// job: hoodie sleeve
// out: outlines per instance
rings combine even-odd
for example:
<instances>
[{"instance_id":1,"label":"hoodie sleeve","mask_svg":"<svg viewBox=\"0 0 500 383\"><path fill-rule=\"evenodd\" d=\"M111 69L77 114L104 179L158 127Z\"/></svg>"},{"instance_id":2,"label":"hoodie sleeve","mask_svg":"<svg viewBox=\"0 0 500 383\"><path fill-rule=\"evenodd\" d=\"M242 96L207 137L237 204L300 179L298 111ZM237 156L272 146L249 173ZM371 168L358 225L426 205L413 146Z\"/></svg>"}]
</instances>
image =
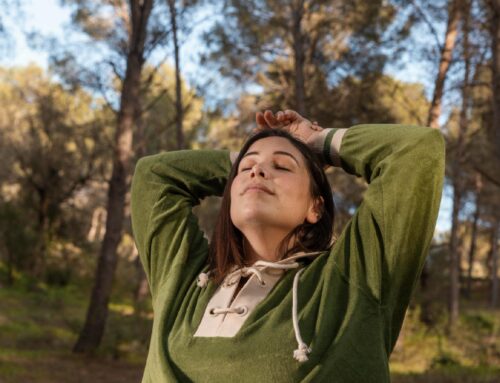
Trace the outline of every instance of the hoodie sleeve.
<instances>
[{"instance_id":1,"label":"hoodie sleeve","mask_svg":"<svg viewBox=\"0 0 500 383\"><path fill-rule=\"evenodd\" d=\"M333 247L330 260L348 280L371 294L386 312L386 334L391 352L399 333L410 297L426 258L432 239L440 205L444 178L445 156L445 139L438 130L425 127L386 124L388 125L360 125L345 129L328 129L324 152L334 166L339 166L349 173L364 178L369 185L362 202Z\"/></svg>"},{"instance_id":2,"label":"hoodie sleeve","mask_svg":"<svg viewBox=\"0 0 500 383\"><path fill-rule=\"evenodd\" d=\"M174 273L178 276L188 266L196 270L201 268L205 262L208 251L208 242L199 228L197 218L192 212L192 208L200 203L201 199L211 195L221 196L223 192L231 167L229 150L181 150L179 151L165 152L140 158L136 165L131 186L131 209L132 227L139 254L147 276L153 298L161 285Z\"/></svg>"}]
</instances>

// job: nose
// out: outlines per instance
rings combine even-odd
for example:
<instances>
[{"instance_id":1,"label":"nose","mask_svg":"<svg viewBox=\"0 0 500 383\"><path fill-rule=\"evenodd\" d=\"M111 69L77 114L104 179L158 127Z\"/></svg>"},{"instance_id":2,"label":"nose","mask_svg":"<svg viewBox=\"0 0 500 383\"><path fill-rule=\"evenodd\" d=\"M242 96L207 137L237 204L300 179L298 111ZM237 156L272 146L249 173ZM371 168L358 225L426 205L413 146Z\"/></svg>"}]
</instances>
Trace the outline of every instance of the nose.
<instances>
[{"instance_id":1,"label":"nose","mask_svg":"<svg viewBox=\"0 0 500 383\"><path fill-rule=\"evenodd\" d=\"M258 175L264 178L266 178L266 172L264 172L263 168L258 164L254 164L251 169L250 175L252 178L257 176Z\"/></svg>"}]
</instances>

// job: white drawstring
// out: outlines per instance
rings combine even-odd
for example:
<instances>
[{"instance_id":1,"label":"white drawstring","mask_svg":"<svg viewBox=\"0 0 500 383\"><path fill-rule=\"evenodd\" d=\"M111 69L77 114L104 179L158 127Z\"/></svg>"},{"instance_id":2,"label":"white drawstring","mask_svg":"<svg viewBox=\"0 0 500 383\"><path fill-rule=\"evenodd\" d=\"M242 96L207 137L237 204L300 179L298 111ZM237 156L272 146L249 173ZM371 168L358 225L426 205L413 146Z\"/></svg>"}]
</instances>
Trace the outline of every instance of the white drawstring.
<instances>
[{"instance_id":1,"label":"white drawstring","mask_svg":"<svg viewBox=\"0 0 500 383\"><path fill-rule=\"evenodd\" d=\"M235 270L226 276L223 283L225 287L230 286L238 282L240 278L234 277L246 277L250 275L255 275L261 285L266 285L261 273L267 268L279 269L283 270L294 269L300 266L298 262L289 262L293 259L286 259L275 263L261 260L256 262L251 267L244 267ZM301 268L294 277L292 292L292 319L295 336L298 344L298 348L293 353L294 358L300 362L304 362L308 360L307 354L311 353L311 348L302 340L298 320L298 301L297 296L299 275L305 270ZM215 315L231 313L235 313L243 316L247 311L247 306L227 308L212 308L209 315ZM208 283L210 271L208 273L199 273L197 285L204 288Z\"/></svg>"},{"instance_id":2,"label":"white drawstring","mask_svg":"<svg viewBox=\"0 0 500 383\"><path fill-rule=\"evenodd\" d=\"M292 318L295 335L298 344L298 348L293 352L294 358L300 362L304 362L308 360L307 354L308 354L312 351L302 339L300 333L297 311L298 311L298 302L297 296L298 286L298 282L300 274L305 270L301 268L296 274L293 281L292 298Z\"/></svg>"},{"instance_id":3,"label":"white drawstring","mask_svg":"<svg viewBox=\"0 0 500 383\"><path fill-rule=\"evenodd\" d=\"M265 261L256 261L251 267L245 267L235 270L229 274L225 279L224 286L227 287L232 285L238 282L240 278L234 278L237 276L243 277L247 277L252 274L255 275L261 285L265 285L262 275L262 271L267 268L271 268L284 270L297 268L300 265L296 262L290 263L277 263Z\"/></svg>"},{"instance_id":4,"label":"white drawstring","mask_svg":"<svg viewBox=\"0 0 500 383\"><path fill-rule=\"evenodd\" d=\"M245 306L239 306L241 307L229 308L213 308L209 311L210 315L218 316L219 314L234 313L241 315L245 315L248 310L249 309Z\"/></svg>"},{"instance_id":5,"label":"white drawstring","mask_svg":"<svg viewBox=\"0 0 500 383\"><path fill-rule=\"evenodd\" d=\"M200 287L206 287L206 284L207 286L209 280L209 276L211 273L211 271L206 272L208 273L200 273L197 280L197 286Z\"/></svg>"}]
</instances>

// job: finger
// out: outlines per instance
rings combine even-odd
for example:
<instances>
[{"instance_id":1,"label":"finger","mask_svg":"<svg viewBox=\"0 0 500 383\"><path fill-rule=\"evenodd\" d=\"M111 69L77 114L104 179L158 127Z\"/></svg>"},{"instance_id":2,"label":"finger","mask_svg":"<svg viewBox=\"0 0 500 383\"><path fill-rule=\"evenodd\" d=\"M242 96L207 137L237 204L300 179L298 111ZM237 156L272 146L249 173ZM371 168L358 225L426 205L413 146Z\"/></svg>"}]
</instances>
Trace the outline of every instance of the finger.
<instances>
[{"instance_id":1,"label":"finger","mask_svg":"<svg viewBox=\"0 0 500 383\"><path fill-rule=\"evenodd\" d=\"M316 131L320 131L324 129L323 128L319 126L317 121L314 121L311 126L311 130L312 129Z\"/></svg>"},{"instance_id":2,"label":"finger","mask_svg":"<svg viewBox=\"0 0 500 383\"><path fill-rule=\"evenodd\" d=\"M286 115L285 112L281 111L278 111L276 115L276 119L282 124L281 126L282 128L287 126L288 125L292 122Z\"/></svg>"},{"instance_id":3,"label":"finger","mask_svg":"<svg viewBox=\"0 0 500 383\"><path fill-rule=\"evenodd\" d=\"M297 120L301 120L303 118L300 114L293 110L289 109L288 109L284 111L285 116L290 120L293 121Z\"/></svg>"},{"instance_id":4,"label":"finger","mask_svg":"<svg viewBox=\"0 0 500 383\"><path fill-rule=\"evenodd\" d=\"M277 120L272 111L268 110L267 109L264 113L264 117L266 121L269 126L275 128L281 126L281 123Z\"/></svg>"},{"instance_id":5,"label":"finger","mask_svg":"<svg viewBox=\"0 0 500 383\"><path fill-rule=\"evenodd\" d=\"M259 127L262 128L268 127L268 125L265 119L263 114L261 112L257 112L256 115L256 122Z\"/></svg>"}]
</instances>

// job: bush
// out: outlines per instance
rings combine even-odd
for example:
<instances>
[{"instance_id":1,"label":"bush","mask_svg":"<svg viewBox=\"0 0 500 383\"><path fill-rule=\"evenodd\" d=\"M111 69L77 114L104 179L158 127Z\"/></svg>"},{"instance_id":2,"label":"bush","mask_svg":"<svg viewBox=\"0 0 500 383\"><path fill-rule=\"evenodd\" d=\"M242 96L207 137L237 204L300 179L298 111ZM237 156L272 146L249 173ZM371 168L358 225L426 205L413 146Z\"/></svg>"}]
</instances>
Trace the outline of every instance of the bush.
<instances>
[{"instance_id":1,"label":"bush","mask_svg":"<svg viewBox=\"0 0 500 383\"><path fill-rule=\"evenodd\" d=\"M432 360L431 365L431 369L447 368L452 367L457 367L461 366L460 362L458 361L456 357L447 352L442 352L444 353L441 353Z\"/></svg>"}]
</instances>

